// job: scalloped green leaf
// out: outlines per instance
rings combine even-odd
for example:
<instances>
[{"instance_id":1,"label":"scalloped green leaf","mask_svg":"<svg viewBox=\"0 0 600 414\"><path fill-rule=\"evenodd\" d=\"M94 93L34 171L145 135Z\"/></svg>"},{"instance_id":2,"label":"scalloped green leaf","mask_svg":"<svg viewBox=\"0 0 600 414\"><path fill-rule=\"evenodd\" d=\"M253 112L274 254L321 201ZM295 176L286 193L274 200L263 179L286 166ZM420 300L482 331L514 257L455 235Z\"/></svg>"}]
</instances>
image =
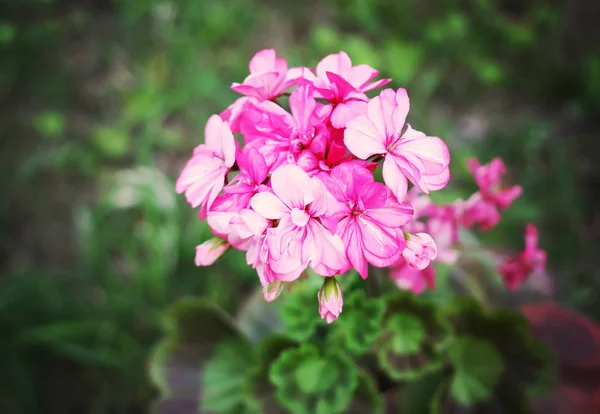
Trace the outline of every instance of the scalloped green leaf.
<instances>
[{"instance_id":1,"label":"scalloped green leaf","mask_svg":"<svg viewBox=\"0 0 600 414\"><path fill-rule=\"evenodd\" d=\"M472 405L486 400L491 396L504 370L503 360L500 354L493 344L487 341L471 337L464 336L454 340L448 352L449 359L455 370L450 387L450 392L455 400L465 405Z\"/></svg>"},{"instance_id":2,"label":"scalloped green leaf","mask_svg":"<svg viewBox=\"0 0 600 414\"><path fill-rule=\"evenodd\" d=\"M443 361L443 353L448 344L451 337L451 331L445 319L438 314L438 310L431 302L407 292L398 292L386 297L386 310L382 325L382 332L377 344L377 359L380 367L392 378L396 380L413 379L439 368Z\"/></svg>"},{"instance_id":3,"label":"scalloped green leaf","mask_svg":"<svg viewBox=\"0 0 600 414\"><path fill-rule=\"evenodd\" d=\"M155 409L162 412L170 407L189 406L193 401L198 408L203 385L202 376L203 369L208 360L212 357L217 345L224 341L237 342L249 347L247 340L236 327L233 321L228 315L213 304L197 298L186 297L181 299L166 310L163 315L166 337L157 344L151 354L148 367L151 380L159 390L161 399L155 404Z\"/></svg>"},{"instance_id":4,"label":"scalloped green leaf","mask_svg":"<svg viewBox=\"0 0 600 414\"><path fill-rule=\"evenodd\" d=\"M375 381L365 370L359 370L358 385L355 390L350 407L345 413L348 414L362 414L366 413L373 414L383 414L384 406L384 400L383 396L379 391Z\"/></svg>"},{"instance_id":5,"label":"scalloped green leaf","mask_svg":"<svg viewBox=\"0 0 600 414\"><path fill-rule=\"evenodd\" d=\"M399 394L399 400L403 414L431 414L438 411L432 411L432 405L435 405L434 400L439 399L439 390L447 381L447 376L443 370L438 370L427 374L414 381L404 384Z\"/></svg>"},{"instance_id":6,"label":"scalloped green leaf","mask_svg":"<svg viewBox=\"0 0 600 414\"><path fill-rule=\"evenodd\" d=\"M519 312L503 309L488 312L483 309L475 302L462 300L452 306L447 314L452 321L458 334L468 335L486 340L494 344L504 362L505 369L503 381L518 389L532 395L539 395L550 388L555 378L556 370L554 358L552 354L545 345L534 339L530 331L528 322L524 316Z\"/></svg>"},{"instance_id":7,"label":"scalloped green leaf","mask_svg":"<svg viewBox=\"0 0 600 414\"><path fill-rule=\"evenodd\" d=\"M336 345L340 345L346 349L352 354L361 355L367 352L375 342L381 333L381 324L385 310L385 302L377 298L366 298L364 291L358 290L353 292L345 303L343 317L340 317L333 325L332 339Z\"/></svg>"},{"instance_id":8,"label":"scalloped green leaf","mask_svg":"<svg viewBox=\"0 0 600 414\"><path fill-rule=\"evenodd\" d=\"M359 383L359 373L352 361L341 352L323 352L314 344L306 343L297 348L284 351L272 364L269 371L270 382L275 386L277 398L280 404L294 414L322 414L343 413L348 409L352 401L353 395Z\"/></svg>"},{"instance_id":9,"label":"scalloped green leaf","mask_svg":"<svg viewBox=\"0 0 600 414\"><path fill-rule=\"evenodd\" d=\"M254 356L251 348L244 342L235 341L220 343L212 357L206 364L203 371L203 390L201 404L201 409L211 412L236 414L244 411L245 403L243 393L246 373L250 371L254 364Z\"/></svg>"},{"instance_id":10,"label":"scalloped green leaf","mask_svg":"<svg viewBox=\"0 0 600 414\"><path fill-rule=\"evenodd\" d=\"M280 313L281 318L284 324L284 328L285 334L296 340L301 341L311 338L319 325L325 325L320 317L318 311L318 301L317 296L320 286L312 283L304 282L294 287L292 291L280 299L282 302Z\"/></svg>"},{"instance_id":11,"label":"scalloped green leaf","mask_svg":"<svg viewBox=\"0 0 600 414\"><path fill-rule=\"evenodd\" d=\"M297 347L298 343L285 336L279 335L273 335L264 339L260 344L258 348L258 363L252 371L247 375L245 383L245 394L247 398L246 404L254 413L284 414L288 412L278 401L275 395L275 388L269 379L269 369L272 363L283 351Z\"/></svg>"}]
</instances>

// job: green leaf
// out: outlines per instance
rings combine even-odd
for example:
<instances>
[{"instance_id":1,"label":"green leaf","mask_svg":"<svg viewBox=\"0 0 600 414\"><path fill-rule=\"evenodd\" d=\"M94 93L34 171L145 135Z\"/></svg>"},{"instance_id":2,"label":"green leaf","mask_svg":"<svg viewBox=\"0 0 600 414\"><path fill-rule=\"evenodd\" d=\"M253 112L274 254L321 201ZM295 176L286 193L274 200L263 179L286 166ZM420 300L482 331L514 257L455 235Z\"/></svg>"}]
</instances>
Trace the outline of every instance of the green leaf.
<instances>
[{"instance_id":1,"label":"green leaf","mask_svg":"<svg viewBox=\"0 0 600 414\"><path fill-rule=\"evenodd\" d=\"M272 363L284 350L297 348L298 343L284 336L278 335L273 335L264 339L258 348L258 363L251 373L247 374L245 385L245 394L247 397L246 405L252 409L252 412L261 413L266 412L276 414L283 414L289 412L280 405L275 395L275 388L269 379L269 369Z\"/></svg>"},{"instance_id":2,"label":"green leaf","mask_svg":"<svg viewBox=\"0 0 600 414\"><path fill-rule=\"evenodd\" d=\"M384 406L384 401L383 396L379 391L375 381L364 369L359 371L358 385L355 390L349 410L344 413L349 414L361 414L365 413L374 414L383 414Z\"/></svg>"},{"instance_id":3,"label":"green leaf","mask_svg":"<svg viewBox=\"0 0 600 414\"><path fill-rule=\"evenodd\" d=\"M314 285L308 281L304 281L293 288L286 296L285 292L280 298L281 302L281 318L285 327L284 332L292 338L299 341L305 340L312 337L317 327L325 324L319 316L318 309L318 301L317 296L320 286Z\"/></svg>"},{"instance_id":4,"label":"green leaf","mask_svg":"<svg viewBox=\"0 0 600 414\"><path fill-rule=\"evenodd\" d=\"M446 381L446 376L442 369L425 375L414 381L406 383L402 388L399 397L400 403L404 414L432 414L431 403L439 398L438 394L440 389Z\"/></svg>"},{"instance_id":5,"label":"green leaf","mask_svg":"<svg viewBox=\"0 0 600 414\"><path fill-rule=\"evenodd\" d=\"M398 292L386 297L387 308L382 325L382 333L377 342L377 357L379 365L390 377L397 380L408 379L413 379L435 370L441 366L443 353L448 344L451 337L451 332L444 318L439 315L436 307L430 302L409 292Z\"/></svg>"},{"instance_id":6,"label":"green leaf","mask_svg":"<svg viewBox=\"0 0 600 414\"><path fill-rule=\"evenodd\" d=\"M247 343L235 341L220 344L211 359L206 363L203 373L203 384L201 402L201 409L213 412L238 414L244 409L244 399L242 392L246 373L252 368L254 361L252 350Z\"/></svg>"},{"instance_id":7,"label":"green leaf","mask_svg":"<svg viewBox=\"0 0 600 414\"><path fill-rule=\"evenodd\" d=\"M330 352L324 353L315 345L306 343L297 348L284 351L273 363L270 368L269 375L270 380L276 389L276 395L280 404L294 414L324 414L345 412L351 404L354 392L358 386L359 378L358 370L350 359L340 352Z\"/></svg>"},{"instance_id":8,"label":"green leaf","mask_svg":"<svg viewBox=\"0 0 600 414\"><path fill-rule=\"evenodd\" d=\"M502 358L492 343L472 337L461 337L454 341L448 352L449 359L456 370L451 383L451 395L459 402L466 405L471 405L488 399L492 393L504 369Z\"/></svg>"},{"instance_id":9,"label":"green leaf","mask_svg":"<svg viewBox=\"0 0 600 414\"><path fill-rule=\"evenodd\" d=\"M381 331L381 324L385 310L385 301L375 298L366 298L363 290L355 290L345 302L343 317L340 317L333 325L333 330L332 337L336 344L345 347L351 354L360 355L366 353L371 347L379 336Z\"/></svg>"},{"instance_id":10,"label":"green leaf","mask_svg":"<svg viewBox=\"0 0 600 414\"><path fill-rule=\"evenodd\" d=\"M390 317L387 322L386 327L389 331L394 332L391 342L392 350L398 354L408 354L416 352L421 348L426 335L425 328L419 318L413 315L406 313L399 313Z\"/></svg>"},{"instance_id":11,"label":"green leaf","mask_svg":"<svg viewBox=\"0 0 600 414\"><path fill-rule=\"evenodd\" d=\"M216 348L221 342L238 343L240 347L249 347L247 340L236 327L230 317L214 305L199 299L187 297L181 299L165 311L164 318L166 337L156 345L151 355L149 363L149 372L151 380L160 391L162 401L157 405L162 407L189 403L194 400L198 406L200 400L200 392L202 384L203 370L207 362L212 356Z\"/></svg>"}]
</instances>

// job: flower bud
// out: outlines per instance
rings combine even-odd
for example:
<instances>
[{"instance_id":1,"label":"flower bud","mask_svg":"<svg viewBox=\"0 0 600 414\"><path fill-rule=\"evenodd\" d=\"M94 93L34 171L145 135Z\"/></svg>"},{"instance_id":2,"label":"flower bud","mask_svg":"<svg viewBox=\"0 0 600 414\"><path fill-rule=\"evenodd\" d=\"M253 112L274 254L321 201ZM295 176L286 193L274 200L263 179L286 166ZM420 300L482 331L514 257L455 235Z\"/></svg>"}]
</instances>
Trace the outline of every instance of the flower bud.
<instances>
[{"instance_id":1,"label":"flower bud","mask_svg":"<svg viewBox=\"0 0 600 414\"><path fill-rule=\"evenodd\" d=\"M284 283L276 279L273 283L268 283L263 286L263 293L265 301L269 302L273 301L279 297L284 287Z\"/></svg>"},{"instance_id":2,"label":"flower bud","mask_svg":"<svg viewBox=\"0 0 600 414\"><path fill-rule=\"evenodd\" d=\"M222 256L229 247L229 244L223 239L215 237L207 241L196 247L195 264L198 266L209 266L213 264L218 258Z\"/></svg>"},{"instance_id":3,"label":"flower bud","mask_svg":"<svg viewBox=\"0 0 600 414\"><path fill-rule=\"evenodd\" d=\"M405 233L406 244L402 254L403 257L409 266L417 270L422 270L428 267L431 261L437 257L437 248L435 242L428 233L421 233L413 234Z\"/></svg>"},{"instance_id":4,"label":"flower bud","mask_svg":"<svg viewBox=\"0 0 600 414\"><path fill-rule=\"evenodd\" d=\"M336 320L342 311L343 303L342 292L339 285L334 277L327 277L325 280L321 289L318 293L319 308L319 312L322 319L326 319L327 323L329 324Z\"/></svg>"}]
</instances>

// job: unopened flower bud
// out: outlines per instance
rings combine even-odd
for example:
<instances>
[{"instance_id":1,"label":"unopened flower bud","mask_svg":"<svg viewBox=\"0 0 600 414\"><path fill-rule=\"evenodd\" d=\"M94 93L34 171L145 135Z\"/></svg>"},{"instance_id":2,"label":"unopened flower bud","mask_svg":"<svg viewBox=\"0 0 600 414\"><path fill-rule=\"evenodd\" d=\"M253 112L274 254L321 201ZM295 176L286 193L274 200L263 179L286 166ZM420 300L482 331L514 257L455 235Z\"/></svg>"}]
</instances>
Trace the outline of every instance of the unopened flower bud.
<instances>
[{"instance_id":1,"label":"unopened flower bud","mask_svg":"<svg viewBox=\"0 0 600 414\"><path fill-rule=\"evenodd\" d=\"M276 279L273 283L269 283L264 285L263 290L264 299L268 302L273 301L279 297L284 287L284 283Z\"/></svg>"},{"instance_id":2,"label":"unopened flower bud","mask_svg":"<svg viewBox=\"0 0 600 414\"><path fill-rule=\"evenodd\" d=\"M222 256L229 247L229 244L223 239L215 237L207 241L196 247L195 264L198 266L209 266L213 264L218 258Z\"/></svg>"},{"instance_id":3,"label":"unopened flower bud","mask_svg":"<svg viewBox=\"0 0 600 414\"><path fill-rule=\"evenodd\" d=\"M437 257L437 248L435 242L428 233L421 233L413 234L405 233L406 244L402 255L409 266L417 270L422 270L428 267L431 261Z\"/></svg>"},{"instance_id":4,"label":"unopened flower bud","mask_svg":"<svg viewBox=\"0 0 600 414\"><path fill-rule=\"evenodd\" d=\"M319 307L319 312L322 319L326 319L327 323L331 323L338 318L342 311L343 303L342 292L339 285L334 277L327 277L325 280L321 289L318 293Z\"/></svg>"}]
</instances>

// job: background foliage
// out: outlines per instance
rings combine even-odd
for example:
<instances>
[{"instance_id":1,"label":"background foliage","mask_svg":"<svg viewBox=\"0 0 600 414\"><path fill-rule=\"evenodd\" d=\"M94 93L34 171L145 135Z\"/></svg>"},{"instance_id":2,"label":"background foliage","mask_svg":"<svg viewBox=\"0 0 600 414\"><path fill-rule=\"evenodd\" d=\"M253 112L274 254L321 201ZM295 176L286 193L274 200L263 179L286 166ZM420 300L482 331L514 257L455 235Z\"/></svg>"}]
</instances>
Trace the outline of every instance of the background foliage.
<instances>
[{"instance_id":1,"label":"background foliage","mask_svg":"<svg viewBox=\"0 0 600 414\"><path fill-rule=\"evenodd\" d=\"M524 185L524 194L506 214L502 227L482 237L499 248L520 249L524 221L540 223L542 245L549 253L553 289L537 285L518 296L500 298L506 305L523 301L542 291L599 319L598 293L600 286L597 255L600 227L597 199L600 182L597 112L600 108L600 55L594 46L600 43L600 5L587 1L437 0L355 0L300 3L280 0L121 0L6 0L0 4L0 131L3 149L0 153L0 274L0 367L0 413L143 413L157 393L148 379L146 364L153 345L162 335L165 316L162 310L176 299L189 294L215 301L243 323L253 317L270 326L253 305L256 276L235 251L210 268L198 269L193 266L194 246L208 237L208 230L173 192L173 181L192 149L200 140L208 115L220 111L237 96L227 86L246 77L248 59L260 48L274 47L294 64L315 64L324 55L344 49L355 62L368 63L394 79L394 87L405 86L411 95L412 123L446 139L453 150L453 186L438 197L466 196L473 189L463 161L474 154L486 161L496 154L505 158L513 181ZM348 343L348 351L359 353L373 339L366 328L360 340ZM344 337L359 321L348 315L337 335ZM377 304L363 302L364 312L383 318ZM409 324L409 320L393 320L388 329ZM302 327L295 335L309 335L316 327ZM260 324L254 324L249 336L260 337Z\"/></svg>"}]
</instances>

